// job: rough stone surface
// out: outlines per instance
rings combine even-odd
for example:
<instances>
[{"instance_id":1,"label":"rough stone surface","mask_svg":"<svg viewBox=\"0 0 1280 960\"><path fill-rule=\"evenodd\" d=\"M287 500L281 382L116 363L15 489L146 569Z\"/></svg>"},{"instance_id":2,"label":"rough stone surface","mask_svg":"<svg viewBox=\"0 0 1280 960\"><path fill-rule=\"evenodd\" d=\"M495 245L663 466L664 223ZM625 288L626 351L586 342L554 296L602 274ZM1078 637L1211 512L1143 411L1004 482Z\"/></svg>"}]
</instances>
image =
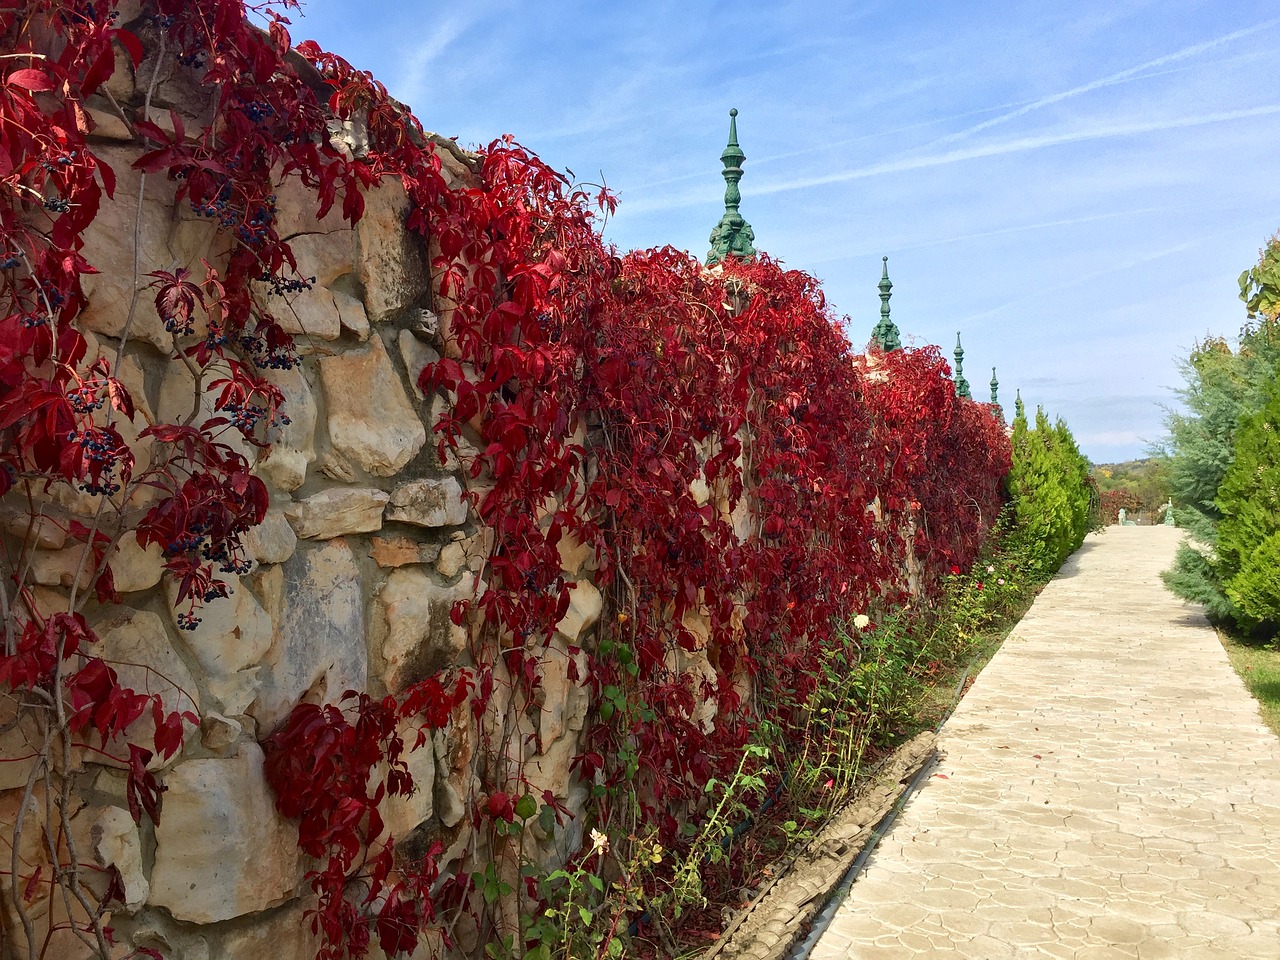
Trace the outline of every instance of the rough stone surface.
<instances>
[{"instance_id":1,"label":"rough stone surface","mask_svg":"<svg viewBox=\"0 0 1280 960\"><path fill-rule=\"evenodd\" d=\"M257 472L268 482L284 492L291 492L305 483L308 466L316 459L314 440L317 417L316 399L303 371L299 366L288 370L270 371L268 379L281 390L284 398L283 412L289 419L288 423L275 426L266 431L265 440L272 446L257 466Z\"/></svg>"},{"instance_id":2,"label":"rough stone surface","mask_svg":"<svg viewBox=\"0 0 1280 960\"><path fill-rule=\"evenodd\" d=\"M380 337L372 337L366 348L319 359L320 374L328 407L328 428L331 442L335 450L370 474L383 477L393 476L418 453L426 442L426 432L387 354Z\"/></svg>"},{"instance_id":3,"label":"rough stone surface","mask_svg":"<svg viewBox=\"0 0 1280 960\"><path fill-rule=\"evenodd\" d=\"M367 675L367 652L365 642L365 607L360 575L353 552L345 540L336 538L318 546L304 547L281 565L281 590L270 604L276 634L259 670L260 690L249 711L265 735L273 731L287 716L292 706L305 696L311 701L336 703L347 689L365 690Z\"/></svg>"},{"instance_id":4,"label":"rough stone surface","mask_svg":"<svg viewBox=\"0 0 1280 960\"><path fill-rule=\"evenodd\" d=\"M94 858L99 866L104 868L113 866L118 870L123 885L127 910L136 910L147 901L150 888L144 869L142 847L138 829L128 811L119 807L107 807L101 809L94 818L91 830Z\"/></svg>"},{"instance_id":5,"label":"rough stone surface","mask_svg":"<svg viewBox=\"0 0 1280 960\"><path fill-rule=\"evenodd\" d=\"M468 514L468 505L464 498L461 485L455 477L449 476L444 478L416 480L398 487L392 493L386 519L428 528L457 525L465 522Z\"/></svg>"},{"instance_id":6,"label":"rough stone surface","mask_svg":"<svg viewBox=\"0 0 1280 960\"><path fill-rule=\"evenodd\" d=\"M292 556L296 548L298 539L283 511L279 509L269 509L262 524L249 530L242 539L249 556L259 563L271 564L284 562Z\"/></svg>"},{"instance_id":7,"label":"rough stone surface","mask_svg":"<svg viewBox=\"0 0 1280 960\"><path fill-rule=\"evenodd\" d=\"M422 372L428 364L441 360L439 353L408 330L404 330L399 334L398 343L401 355L413 392L420 398L426 398L419 386L419 380Z\"/></svg>"},{"instance_id":8,"label":"rough stone surface","mask_svg":"<svg viewBox=\"0 0 1280 960\"><path fill-rule=\"evenodd\" d=\"M409 207L407 195L399 181L384 179L379 187L365 193L365 214L356 225L357 247L357 272L365 293L365 304L370 320L377 323L412 305L428 291L428 278L423 241L411 234L404 226Z\"/></svg>"},{"instance_id":9,"label":"rough stone surface","mask_svg":"<svg viewBox=\"0 0 1280 960\"><path fill-rule=\"evenodd\" d=\"M1266 728L1203 614L1166 592L1157 574L1171 562L1182 531L1159 527L1112 527L1088 540L1044 592L977 680L941 733L946 758L913 798L877 851L812 956L817 960L870 957L1277 957L1280 953L1280 743Z\"/></svg>"},{"instance_id":10,"label":"rough stone surface","mask_svg":"<svg viewBox=\"0 0 1280 960\"><path fill-rule=\"evenodd\" d=\"M179 920L197 923L214 923L280 905L293 895L303 875L295 825L279 816L263 775L263 754L255 742L243 742L234 758L190 760L178 765L165 778L164 814L156 828L156 845L149 904L167 909Z\"/></svg>"},{"instance_id":11,"label":"rough stone surface","mask_svg":"<svg viewBox=\"0 0 1280 960\"><path fill-rule=\"evenodd\" d=\"M259 684L258 665L271 647L273 628L270 618L247 586L233 577L227 577L231 595L205 605L198 613L202 620L193 631L179 631L180 638L202 670L208 691L221 705L221 712L230 715L243 714L256 695ZM167 606L174 618L184 608L177 605L177 586L166 577Z\"/></svg>"},{"instance_id":12,"label":"rough stone surface","mask_svg":"<svg viewBox=\"0 0 1280 960\"><path fill-rule=\"evenodd\" d=\"M125 330L134 289L134 239L141 179L140 172L131 167L137 153L131 146L102 146L95 151L100 161L109 164L116 176L115 201L103 204L98 215L83 232L86 253L99 272L82 275L81 281L89 300L78 321L89 330L118 338ZM186 216L174 202L174 186L163 177L151 176L147 178L139 235L142 262L158 269L188 268L203 277L201 258L211 255L216 225ZM167 354L174 343L155 310L154 292L143 289L150 281L142 276L138 282L140 290L132 323L128 328L130 337L146 341Z\"/></svg>"},{"instance_id":13,"label":"rough stone surface","mask_svg":"<svg viewBox=\"0 0 1280 960\"><path fill-rule=\"evenodd\" d=\"M427 741L419 748L409 750L404 759L414 783L414 793L408 798L395 796L389 797L385 805L384 819L389 833L396 837L403 837L432 816L434 811L435 761L432 737L428 737ZM408 747L413 747L417 734L416 728L410 722L402 725L400 732Z\"/></svg>"},{"instance_id":14,"label":"rough stone surface","mask_svg":"<svg viewBox=\"0 0 1280 960\"><path fill-rule=\"evenodd\" d=\"M598 589L590 581L582 580L576 582L570 590L570 605L564 616L556 626L556 630L573 642L579 639L582 633L597 622L603 609L603 599Z\"/></svg>"},{"instance_id":15,"label":"rough stone surface","mask_svg":"<svg viewBox=\"0 0 1280 960\"><path fill-rule=\"evenodd\" d=\"M153 542L144 549L138 545L136 537L128 532L119 542L116 554L110 558L115 588L120 593L136 592L148 589L159 583L163 573L164 558L160 545Z\"/></svg>"},{"instance_id":16,"label":"rough stone surface","mask_svg":"<svg viewBox=\"0 0 1280 960\"><path fill-rule=\"evenodd\" d=\"M424 543L404 537L394 538L375 537L371 537L371 546L370 555L379 566L385 568L394 568L414 564L426 564L436 562L442 551L440 544Z\"/></svg>"},{"instance_id":17,"label":"rough stone surface","mask_svg":"<svg viewBox=\"0 0 1280 960\"><path fill-rule=\"evenodd\" d=\"M110 609L110 616L93 624L99 640L91 649L111 665L123 685L138 692L159 695L166 711L200 711L199 693L195 678L172 644L164 621L157 615L148 611L119 607ZM150 724L149 716L140 721Z\"/></svg>"},{"instance_id":18,"label":"rough stone surface","mask_svg":"<svg viewBox=\"0 0 1280 960\"><path fill-rule=\"evenodd\" d=\"M305 539L328 539L353 534L376 531L381 528L384 509L390 497L384 491L368 488L330 488L286 506L284 512L298 537Z\"/></svg>"},{"instance_id":19,"label":"rough stone surface","mask_svg":"<svg viewBox=\"0 0 1280 960\"><path fill-rule=\"evenodd\" d=\"M385 663L383 680L389 690L397 691L453 663L465 647L467 635L466 628L453 623L449 615L454 603L469 596L468 586L442 586L418 568L404 567L392 571L379 598L382 659Z\"/></svg>"}]
</instances>

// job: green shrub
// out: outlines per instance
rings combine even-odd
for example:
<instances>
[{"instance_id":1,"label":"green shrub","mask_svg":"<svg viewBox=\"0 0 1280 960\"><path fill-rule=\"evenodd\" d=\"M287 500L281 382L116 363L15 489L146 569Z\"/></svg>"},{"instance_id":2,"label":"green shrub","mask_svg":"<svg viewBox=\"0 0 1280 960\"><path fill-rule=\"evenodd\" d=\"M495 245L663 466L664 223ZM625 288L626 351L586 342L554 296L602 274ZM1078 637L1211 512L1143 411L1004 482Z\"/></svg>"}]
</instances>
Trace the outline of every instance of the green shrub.
<instances>
[{"instance_id":1,"label":"green shrub","mask_svg":"<svg viewBox=\"0 0 1280 960\"><path fill-rule=\"evenodd\" d=\"M1237 615L1243 626L1255 627L1264 624L1280 624L1280 431L1280 386L1273 380L1267 392L1266 406L1254 414L1242 418L1236 434L1232 462L1226 471L1215 503L1222 517L1218 526L1217 555L1226 593L1237 609Z\"/></svg>"}]
</instances>

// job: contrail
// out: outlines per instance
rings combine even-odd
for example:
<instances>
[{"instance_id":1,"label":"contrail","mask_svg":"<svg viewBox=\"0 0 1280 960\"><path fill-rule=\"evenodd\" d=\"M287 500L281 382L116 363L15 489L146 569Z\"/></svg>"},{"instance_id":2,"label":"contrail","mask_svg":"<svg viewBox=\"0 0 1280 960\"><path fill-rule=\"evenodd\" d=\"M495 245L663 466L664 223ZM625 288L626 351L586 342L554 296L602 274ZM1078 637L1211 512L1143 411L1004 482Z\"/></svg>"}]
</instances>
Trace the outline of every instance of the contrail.
<instances>
[{"instance_id":1,"label":"contrail","mask_svg":"<svg viewBox=\"0 0 1280 960\"><path fill-rule=\"evenodd\" d=\"M1067 90L1041 98L1018 108L958 132L947 135L936 140L928 146L938 146L957 141L974 134L1051 105L1102 88L1124 82L1148 70L1197 56L1202 53L1273 26L1280 22L1280 17L1199 44L1193 45L1133 67Z\"/></svg>"},{"instance_id":2,"label":"contrail","mask_svg":"<svg viewBox=\"0 0 1280 960\"><path fill-rule=\"evenodd\" d=\"M884 248L889 253L919 250L954 243L1050 228L1113 220L1170 210L1169 206L1154 206L1121 211L1025 224L920 242L889 246ZM848 262L849 256L846 252L836 256L804 260L806 267L832 262Z\"/></svg>"},{"instance_id":3,"label":"contrail","mask_svg":"<svg viewBox=\"0 0 1280 960\"><path fill-rule=\"evenodd\" d=\"M881 175L942 166L962 161L1021 152L1059 145L1227 122L1280 113L1280 103L1252 108L1196 116L1129 124L1121 124L1085 129L1064 133L1022 138L956 150L930 156L906 158L811 178L760 185L752 190L753 195L762 195L868 178Z\"/></svg>"}]
</instances>

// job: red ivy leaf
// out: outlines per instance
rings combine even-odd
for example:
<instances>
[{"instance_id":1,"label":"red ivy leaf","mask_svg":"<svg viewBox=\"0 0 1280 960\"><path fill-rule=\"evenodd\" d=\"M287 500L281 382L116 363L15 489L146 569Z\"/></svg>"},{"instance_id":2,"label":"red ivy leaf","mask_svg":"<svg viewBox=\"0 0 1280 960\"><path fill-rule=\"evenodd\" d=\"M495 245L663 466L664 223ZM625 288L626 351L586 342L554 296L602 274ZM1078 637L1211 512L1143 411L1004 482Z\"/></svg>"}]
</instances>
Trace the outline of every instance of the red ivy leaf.
<instances>
[{"instance_id":1,"label":"red ivy leaf","mask_svg":"<svg viewBox=\"0 0 1280 960\"><path fill-rule=\"evenodd\" d=\"M54 86L53 82L44 71L36 68L24 68L12 72L5 79L5 86L13 88L17 88L33 92L42 92L52 90Z\"/></svg>"}]
</instances>

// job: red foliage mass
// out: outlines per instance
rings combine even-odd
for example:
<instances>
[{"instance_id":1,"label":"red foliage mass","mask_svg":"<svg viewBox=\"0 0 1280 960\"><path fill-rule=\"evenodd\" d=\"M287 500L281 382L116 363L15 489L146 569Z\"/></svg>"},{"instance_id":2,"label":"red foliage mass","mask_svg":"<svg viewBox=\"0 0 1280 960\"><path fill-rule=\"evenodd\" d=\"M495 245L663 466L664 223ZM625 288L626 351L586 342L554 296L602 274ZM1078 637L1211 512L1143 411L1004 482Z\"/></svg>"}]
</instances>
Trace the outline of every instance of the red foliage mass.
<instances>
[{"instance_id":1,"label":"red foliage mass","mask_svg":"<svg viewBox=\"0 0 1280 960\"><path fill-rule=\"evenodd\" d=\"M0 15L11 51L56 48L51 60L9 58L0 69L0 295L0 495L16 484L66 482L118 505L143 483L158 495L134 529L139 544L159 543L192 627L199 606L227 593L219 574L244 570L240 536L264 518L268 493L228 438L257 443L283 401L263 372L296 362L289 336L251 297L253 283L297 284L295 257L275 226L275 184L293 176L313 192L319 217L336 206L350 222L363 215L363 191L395 179L411 199L409 227L429 239L449 341L446 357L424 370L421 386L451 399L435 429L443 452L476 431L479 452L466 461L479 518L497 533L477 606L475 712L493 692L498 663L531 696L539 682L538 664L571 600L560 549L571 540L591 547L608 610L582 680L598 695L576 771L602 784L601 823L618 789L634 789L668 845L710 778L732 773L753 726L766 718L796 737L794 710L815 682L817 659L839 619L903 599L908 554L920 562L927 595L950 566L970 564L998 510L1010 451L1002 425L985 406L958 399L935 348L859 359L828 310L816 280L764 256L711 271L670 247L620 256L601 241L592 209L613 210L606 191L591 197L507 137L482 150L476 184L449 189L435 145L375 79L307 42L297 49L323 81L298 75L284 17L266 7L267 32L249 26L241 0L160 0L136 34L115 24L108 5L34 0ZM165 451L142 476L113 418L133 416L131 400L105 359L78 373L88 345L72 323L84 305L82 235L115 179L88 147L85 100L114 70L113 41L140 65L146 40L218 92L213 119L198 131L141 120L134 130L150 144L134 166L177 183L178 198L234 240L222 270L151 272L158 314L181 345L174 361L230 371L212 384L215 415L200 422L149 425L142 433ZM268 771L283 813L300 820L303 849L327 863L313 877L327 956L360 955L375 932L386 951L405 949L431 915L432 858L393 879L394 838L385 838L376 807L384 794L411 791L400 727L411 715L438 729L470 693L466 678L378 701L354 692L344 708L301 705L271 740ZM0 664L0 678L12 687L45 685L86 629L81 619L32 619ZM146 708L93 658L63 679L77 718L108 739ZM325 133L328 116L362 119L369 148L356 156L336 148ZM95 530L83 530L102 598L113 592ZM141 760L130 795L154 817L157 792ZM157 715L157 750L176 751L182 722ZM353 869L370 878L369 900L356 906L342 895ZM642 709L604 710L609 691ZM494 783L488 795L510 797L509 783Z\"/></svg>"}]
</instances>

